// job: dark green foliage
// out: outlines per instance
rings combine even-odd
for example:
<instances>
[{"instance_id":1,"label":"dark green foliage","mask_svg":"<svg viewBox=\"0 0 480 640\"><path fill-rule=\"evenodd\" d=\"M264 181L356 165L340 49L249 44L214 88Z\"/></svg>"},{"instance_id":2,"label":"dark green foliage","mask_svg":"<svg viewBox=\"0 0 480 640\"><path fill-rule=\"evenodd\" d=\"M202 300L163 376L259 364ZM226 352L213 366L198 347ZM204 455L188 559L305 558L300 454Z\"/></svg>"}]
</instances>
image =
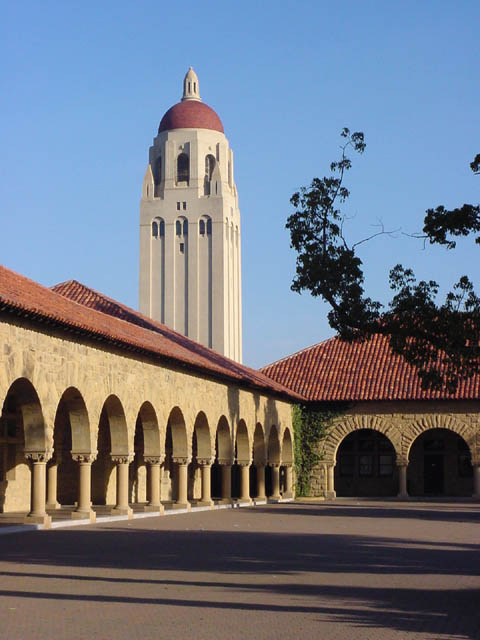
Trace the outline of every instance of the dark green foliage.
<instances>
[{"instance_id":1,"label":"dark green foliage","mask_svg":"<svg viewBox=\"0 0 480 640\"><path fill-rule=\"evenodd\" d=\"M366 147L362 132L351 133L346 127L340 134L345 139L340 160L330 164L331 175L321 179L315 178L309 187L293 194L291 201L296 210L288 218L286 226L291 233L291 245L297 252L296 274L291 289L298 292L308 290L314 296L321 296L331 307L328 317L330 326L336 330L341 338L349 341L364 340L374 333L381 333L388 336L392 350L416 368L424 389L439 389L445 386L452 394L456 389L460 379L470 377L480 372L480 302L468 277L464 275L439 305L436 300L440 285L434 281L416 281L413 271L397 264L390 272L390 286L394 294L386 312L381 304L365 295L362 261L356 253L356 246L386 232L382 230L359 242L349 245L344 234L344 218L338 206L351 195L344 185L345 172L351 168L351 160L346 156L348 149L362 154ZM480 205L465 204L459 208L448 210L442 206L427 210L422 235L418 237L454 250L456 244L454 238L480 232ZM475 174L480 172L480 153L470 165ZM480 245L480 234L474 240Z\"/></svg>"},{"instance_id":2,"label":"dark green foliage","mask_svg":"<svg viewBox=\"0 0 480 640\"><path fill-rule=\"evenodd\" d=\"M334 419L345 412L345 407L337 405L324 408L313 408L302 405L294 405L292 409L292 420L294 432L295 464L296 477L297 481L296 490L296 496L310 496L310 481L312 470L322 459L319 450L319 442L328 435Z\"/></svg>"}]
</instances>

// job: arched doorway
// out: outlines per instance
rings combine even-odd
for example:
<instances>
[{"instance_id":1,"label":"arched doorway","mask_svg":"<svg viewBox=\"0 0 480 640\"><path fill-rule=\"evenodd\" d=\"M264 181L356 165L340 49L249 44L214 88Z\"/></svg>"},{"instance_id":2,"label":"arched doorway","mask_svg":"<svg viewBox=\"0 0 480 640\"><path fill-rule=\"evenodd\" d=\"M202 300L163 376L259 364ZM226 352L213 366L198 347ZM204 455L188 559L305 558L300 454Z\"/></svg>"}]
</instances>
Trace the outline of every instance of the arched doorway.
<instances>
[{"instance_id":1,"label":"arched doorway","mask_svg":"<svg viewBox=\"0 0 480 640\"><path fill-rule=\"evenodd\" d=\"M360 429L354 431L345 437L337 451L335 471L335 490L338 497L371 497L394 496L398 494L398 478L396 466L396 454L392 443L383 433L370 429Z\"/></svg>"},{"instance_id":2,"label":"arched doorway","mask_svg":"<svg viewBox=\"0 0 480 640\"><path fill-rule=\"evenodd\" d=\"M411 447L407 475L407 484L409 496L471 496L473 492L473 470L471 462L471 454L467 443L461 436L451 430L440 428L436 428L426 431L416 438Z\"/></svg>"},{"instance_id":3,"label":"arched doorway","mask_svg":"<svg viewBox=\"0 0 480 640\"><path fill-rule=\"evenodd\" d=\"M122 404L117 396L112 395L107 398L103 406L100 417L97 441L97 458L92 465L92 502L96 505L115 505L117 500L116 475L116 464L111 456L123 456L128 457L128 433L125 415Z\"/></svg>"},{"instance_id":4,"label":"arched doorway","mask_svg":"<svg viewBox=\"0 0 480 640\"><path fill-rule=\"evenodd\" d=\"M179 407L174 407L171 411L168 419L165 440L165 457L162 490L162 501L174 502L178 505L187 505L188 501L188 467L189 457L187 433L185 421L182 411Z\"/></svg>"},{"instance_id":5,"label":"arched doorway","mask_svg":"<svg viewBox=\"0 0 480 640\"><path fill-rule=\"evenodd\" d=\"M272 425L269 432L267 449L268 453L268 465L266 469L266 476L265 480L266 486L266 495L274 500L280 499L280 473L281 453L279 435L276 425Z\"/></svg>"},{"instance_id":6,"label":"arched doorway","mask_svg":"<svg viewBox=\"0 0 480 640\"><path fill-rule=\"evenodd\" d=\"M77 454L91 454L90 432L88 414L82 395L76 388L70 387L63 394L58 405L54 422L54 451L52 459L48 462L48 473L47 502L49 507L56 507L57 500L60 505L74 505L78 498L78 488L79 474L78 463L71 456Z\"/></svg>"},{"instance_id":7,"label":"arched doorway","mask_svg":"<svg viewBox=\"0 0 480 640\"><path fill-rule=\"evenodd\" d=\"M211 478L211 445L210 432L207 418L204 412L200 411L195 420L192 438L192 461L190 465L189 494L190 498L200 504L211 504L211 492L210 488Z\"/></svg>"},{"instance_id":8,"label":"arched doorway","mask_svg":"<svg viewBox=\"0 0 480 640\"><path fill-rule=\"evenodd\" d=\"M265 434L261 424L257 423L255 427L253 442L253 463L250 468L250 494L251 498L256 498L260 500L265 500L265 477L266 455Z\"/></svg>"},{"instance_id":9,"label":"arched doorway","mask_svg":"<svg viewBox=\"0 0 480 640\"><path fill-rule=\"evenodd\" d=\"M0 419L0 431L2 438L2 442L0 446L0 512L19 511L26 511L30 509L31 503L31 470L30 465L25 455L31 452L45 452L47 448L45 426L40 402L36 391L30 381L25 378L19 378L10 386L3 403Z\"/></svg>"},{"instance_id":10,"label":"arched doorway","mask_svg":"<svg viewBox=\"0 0 480 640\"><path fill-rule=\"evenodd\" d=\"M216 433L216 454L215 461L212 467L211 483L212 495L219 499L231 501L231 473L233 453L232 441L229 424L225 416L221 416L218 423Z\"/></svg>"}]
</instances>

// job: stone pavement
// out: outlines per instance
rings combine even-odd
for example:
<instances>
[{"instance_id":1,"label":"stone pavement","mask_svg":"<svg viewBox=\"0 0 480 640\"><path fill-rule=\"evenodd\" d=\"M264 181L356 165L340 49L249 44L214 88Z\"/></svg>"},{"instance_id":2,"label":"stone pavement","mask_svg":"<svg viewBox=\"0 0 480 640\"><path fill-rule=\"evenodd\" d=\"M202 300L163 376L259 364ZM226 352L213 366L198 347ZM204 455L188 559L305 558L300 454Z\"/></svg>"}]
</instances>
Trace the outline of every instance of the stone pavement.
<instances>
[{"instance_id":1,"label":"stone pavement","mask_svg":"<svg viewBox=\"0 0 480 640\"><path fill-rule=\"evenodd\" d=\"M419 502L357 501L352 499L321 503L295 503L192 513L170 518L157 517L3 536L0 541L0 637L6 640L57 639L108 639L177 640L318 638L322 640L388 640L392 639L449 640L480 638L480 506L470 502Z\"/></svg>"}]
</instances>

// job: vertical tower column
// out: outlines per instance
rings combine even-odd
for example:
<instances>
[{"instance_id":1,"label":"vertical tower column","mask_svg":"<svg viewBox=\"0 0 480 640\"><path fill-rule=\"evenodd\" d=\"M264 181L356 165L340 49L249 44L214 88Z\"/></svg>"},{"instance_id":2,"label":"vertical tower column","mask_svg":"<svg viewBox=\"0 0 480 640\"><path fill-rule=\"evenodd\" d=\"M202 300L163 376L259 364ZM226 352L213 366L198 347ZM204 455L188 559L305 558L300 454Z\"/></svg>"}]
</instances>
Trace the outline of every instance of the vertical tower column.
<instances>
[{"instance_id":1,"label":"vertical tower column","mask_svg":"<svg viewBox=\"0 0 480 640\"><path fill-rule=\"evenodd\" d=\"M241 477L241 483L240 502L251 502L250 493L250 461L244 461L238 460L237 463L240 467Z\"/></svg>"},{"instance_id":2,"label":"vertical tower column","mask_svg":"<svg viewBox=\"0 0 480 640\"><path fill-rule=\"evenodd\" d=\"M399 487L398 496L400 498L407 498L409 497L407 489L407 477L408 461L402 461L397 463L399 483Z\"/></svg>"},{"instance_id":3,"label":"vertical tower column","mask_svg":"<svg viewBox=\"0 0 480 640\"><path fill-rule=\"evenodd\" d=\"M280 490L280 464L271 462L268 464L271 468L272 488L272 495L268 497L273 501L277 501L281 499Z\"/></svg>"},{"instance_id":4,"label":"vertical tower column","mask_svg":"<svg viewBox=\"0 0 480 640\"><path fill-rule=\"evenodd\" d=\"M336 495L334 484L334 472L335 464L331 463L327 465L327 486L326 499L335 499Z\"/></svg>"},{"instance_id":5,"label":"vertical tower column","mask_svg":"<svg viewBox=\"0 0 480 640\"><path fill-rule=\"evenodd\" d=\"M183 508L190 509L190 504L188 500L188 465L190 461L188 457L173 457L173 462L177 464L178 474L178 493L176 503L176 505Z\"/></svg>"},{"instance_id":6,"label":"vertical tower column","mask_svg":"<svg viewBox=\"0 0 480 640\"><path fill-rule=\"evenodd\" d=\"M112 455L111 458L114 463L116 463L117 481L117 490L116 505L112 510L112 514L121 515L127 515L130 520L133 516L133 511L128 502L129 469L129 465L133 458L133 454L128 454L124 455Z\"/></svg>"},{"instance_id":7,"label":"vertical tower column","mask_svg":"<svg viewBox=\"0 0 480 640\"><path fill-rule=\"evenodd\" d=\"M46 507L49 509L59 509L61 505L59 503L57 499L58 489L58 467L61 462L61 454L56 452L47 465L47 502Z\"/></svg>"},{"instance_id":8,"label":"vertical tower column","mask_svg":"<svg viewBox=\"0 0 480 640\"><path fill-rule=\"evenodd\" d=\"M266 501L265 482L265 461L260 462L255 462L257 482L256 493L256 501Z\"/></svg>"},{"instance_id":9,"label":"vertical tower column","mask_svg":"<svg viewBox=\"0 0 480 640\"><path fill-rule=\"evenodd\" d=\"M157 512L163 514L165 509L161 503L160 495L162 476L162 469L161 465L163 461L163 456L145 456L144 459L148 466L148 476L149 498L149 502L144 508L145 511Z\"/></svg>"},{"instance_id":10,"label":"vertical tower column","mask_svg":"<svg viewBox=\"0 0 480 640\"><path fill-rule=\"evenodd\" d=\"M221 483L222 493L221 498L224 503L232 503L231 488L231 478L232 460L218 460L218 462L221 467Z\"/></svg>"},{"instance_id":11,"label":"vertical tower column","mask_svg":"<svg viewBox=\"0 0 480 640\"><path fill-rule=\"evenodd\" d=\"M25 453L26 459L32 461L31 488L31 508L30 513L26 516L25 521L27 523L43 524L45 528L50 528L51 524L51 519L46 512L46 464L52 455L52 451L47 451L35 452L29 451Z\"/></svg>"},{"instance_id":12,"label":"vertical tower column","mask_svg":"<svg viewBox=\"0 0 480 640\"><path fill-rule=\"evenodd\" d=\"M93 524L96 520L96 515L92 508L91 501L91 466L97 455L96 453L78 453L72 452L72 459L79 463L78 507L72 514L72 519L89 519Z\"/></svg>"},{"instance_id":13,"label":"vertical tower column","mask_svg":"<svg viewBox=\"0 0 480 640\"><path fill-rule=\"evenodd\" d=\"M212 458L197 458L197 462L201 467L201 499L198 504L205 506L213 506L213 501L211 495L211 474Z\"/></svg>"}]
</instances>

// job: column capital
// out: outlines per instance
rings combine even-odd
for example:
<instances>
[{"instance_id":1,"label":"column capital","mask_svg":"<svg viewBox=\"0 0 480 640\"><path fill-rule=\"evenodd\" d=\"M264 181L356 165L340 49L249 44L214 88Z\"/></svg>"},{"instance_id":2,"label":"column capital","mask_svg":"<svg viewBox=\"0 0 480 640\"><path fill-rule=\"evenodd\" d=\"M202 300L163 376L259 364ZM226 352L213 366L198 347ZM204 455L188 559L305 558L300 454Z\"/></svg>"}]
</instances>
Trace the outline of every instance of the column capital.
<instances>
[{"instance_id":1,"label":"column capital","mask_svg":"<svg viewBox=\"0 0 480 640\"><path fill-rule=\"evenodd\" d=\"M397 456L396 463L397 466L400 467L406 467L409 465L409 461L407 457L405 456Z\"/></svg>"},{"instance_id":2,"label":"column capital","mask_svg":"<svg viewBox=\"0 0 480 640\"><path fill-rule=\"evenodd\" d=\"M256 467L265 467L266 465L266 460L264 459L254 459L252 464Z\"/></svg>"},{"instance_id":3,"label":"column capital","mask_svg":"<svg viewBox=\"0 0 480 640\"><path fill-rule=\"evenodd\" d=\"M181 465L185 465L189 464L190 460L190 458L186 456L179 456L181 457L174 456L173 458L172 456L172 461L177 464Z\"/></svg>"},{"instance_id":4,"label":"column capital","mask_svg":"<svg viewBox=\"0 0 480 640\"><path fill-rule=\"evenodd\" d=\"M269 460L268 465L269 466L273 468L278 468L282 465L281 464L280 462L270 462Z\"/></svg>"},{"instance_id":5,"label":"column capital","mask_svg":"<svg viewBox=\"0 0 480 640\"><path fill-rule=\"evenodd\" d=\"M249 460L238 460L236 461L237 465L244 467L247 467L251 465L251 461Z\"/></svg>"},{"instance_id":6,"label":"column capital","mask_svg":"<svg viewBox=\"0 0 480 640\"><path fill-rule=\"evenodd\" d=\"M230 459L225 459L219 458L217 462L218 462L219 465L224 466L232 466L233 462L233 460L229 458Z\"/></svg>"},{"instance_id":7,"label":"column capital","mask_svg":"<svg viewBox=\"0 0 480 640\"><path fill-rule=\"evenodd\" d=\"M147 464L154 465L160 465L164 462L165 456L159 455L161 456L150 456L146 455L148 456L144 456L144 460Z\"/></svg>"},{"instance_id":8,"label":"column capital","mask_svg":"<svg viewBox=\"0 0 480 640\"><path fill-rule=\"evenodd\" d=\"M71 455L73 460L80 463L92 463L96 460L97 456L97 453L81 452L73 452L72 450Z\"/></svg>"},{"instance_id":9,"label":"column capital","mask_svg":"<svg viewBox=\"0 0 480 640\"><path fill-rule=\"evenodd\" d=\"M196 461L198 465L203 466L208 466L212 464L213 460L211 457L197 457Z\"/></svg>"},{"instance_id":10,"label":"column capital","mask_svg":"<svg viewBox=\"0 0 480 640\"><path fill-rule=\"evenodd\" d=\"M128 464L132 462L134 457L133 454L111 454L111 460L116 463L121 464Z\"/></svg>"},{"instance_id":11,"label":"column capital","mask_svg":"<svg viewBox=\"0 0 480 640\"><path fill-rule=\"evenodd\" d=\"M45 463L49 461L52 456L53 452L52 450L47 450L45 451L24 451L24 455L26 459L34 462L41 463Z\"/></svg>"}]
</instances>

